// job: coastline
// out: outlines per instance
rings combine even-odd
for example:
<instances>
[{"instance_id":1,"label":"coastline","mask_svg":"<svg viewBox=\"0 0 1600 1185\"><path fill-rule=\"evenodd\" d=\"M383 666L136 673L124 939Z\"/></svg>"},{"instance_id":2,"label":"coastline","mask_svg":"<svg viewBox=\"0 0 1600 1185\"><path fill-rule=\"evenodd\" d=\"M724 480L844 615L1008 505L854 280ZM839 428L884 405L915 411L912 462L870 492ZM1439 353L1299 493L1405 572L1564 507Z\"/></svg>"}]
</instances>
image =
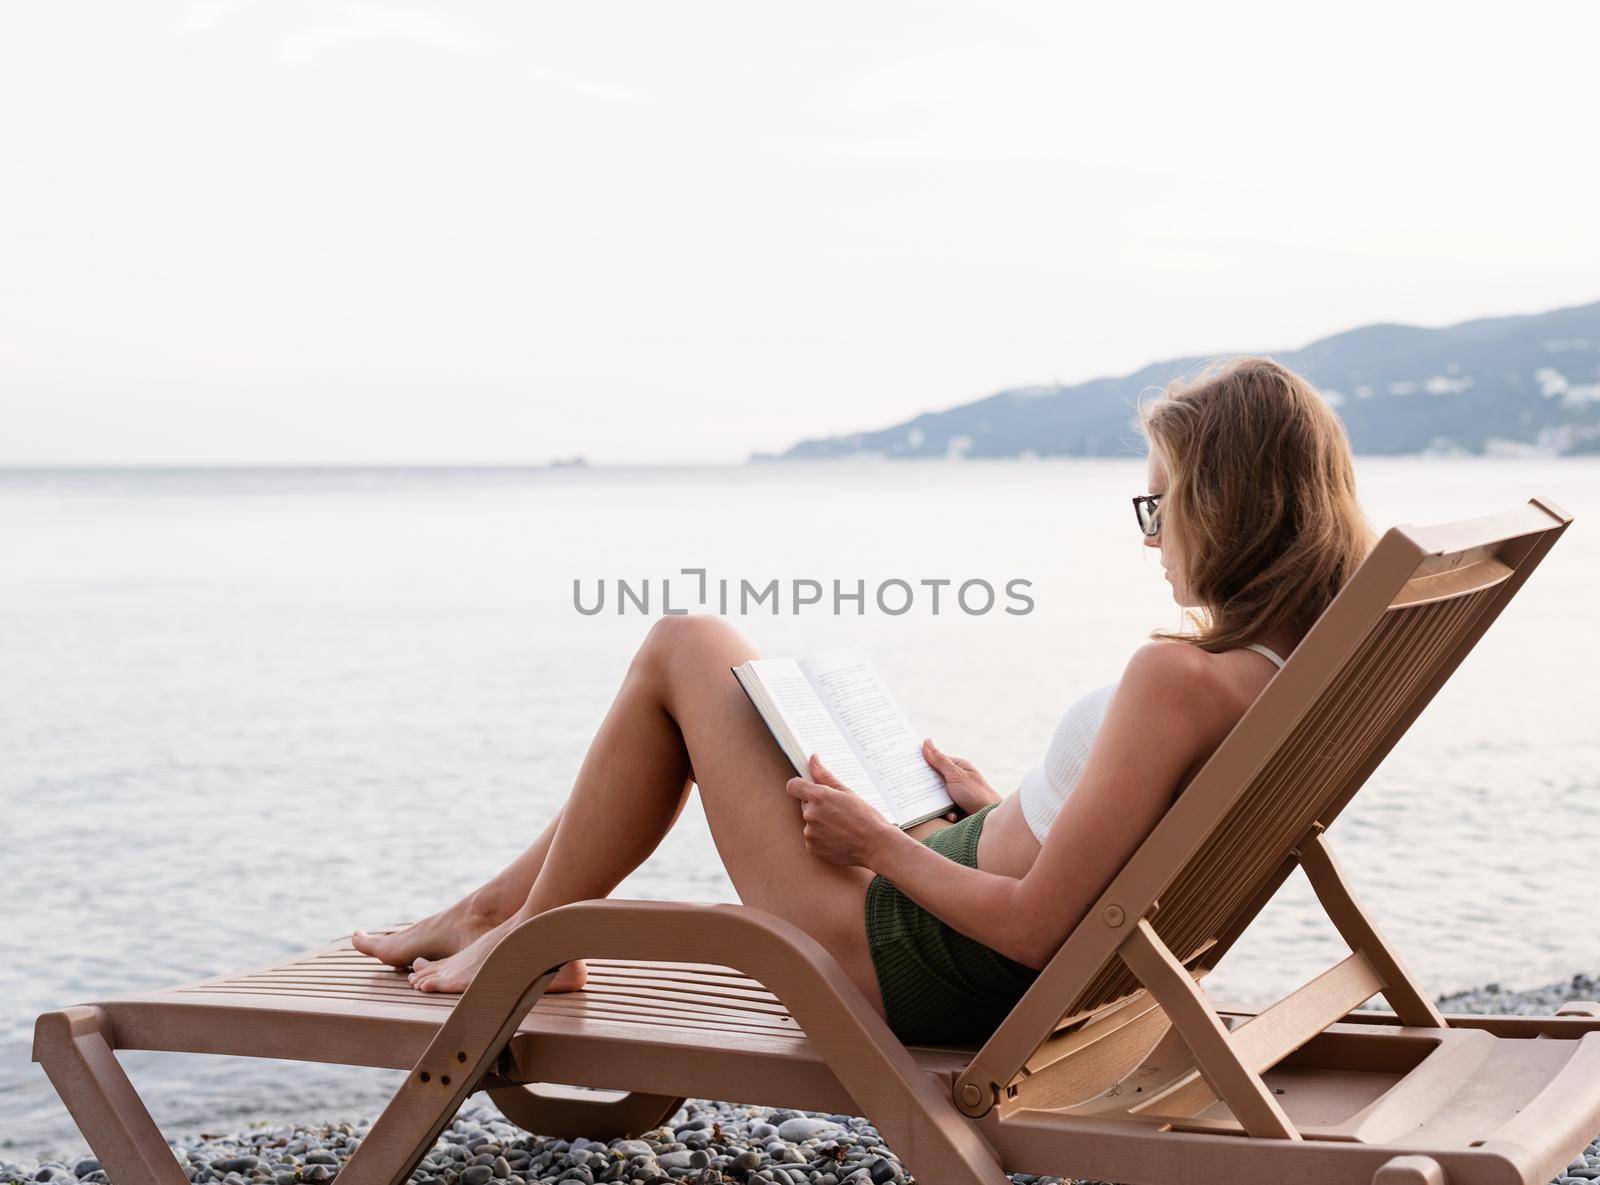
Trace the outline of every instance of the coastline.
<instances>
[{"instance_id":1,"label":"coastline","mask_svg":"<svg viewBox=\"0 0 1600 1185\"><path fill-rule=\"evenodd\" d=\"M410 1178L413 1185L528 1185L560 1181L580 1185L664 1185L678 1180L697 1185L747 1182L751 1185L908 1185L914 1181L872 1125L862 1118L691 1099L663 1126L632 1140L601 1141L534 1136L507 1122L491 1107L469 1102ZM320 1185L334 1180L373 1120L369 1115L355 1120L254 1126L229 1134L199 1133L171 1140L187 1179L199 1185ZM1437 1004L1445 1013L1547 1015L1569 1000L1600 999L1600 974L1579 973L1557 983L1520 991L1492 984L1439 997ZM0 1160L0 1185L47 1182L107 1185L108 1179L91 1153L82 1149L37 1160ZM1553 1185L1585 1185L1600 1180L1600 1138L1598 1134ZM1062 1177L1011 1174L1014 1185L1062 1185Z\"/></svg>"}]
</instances>

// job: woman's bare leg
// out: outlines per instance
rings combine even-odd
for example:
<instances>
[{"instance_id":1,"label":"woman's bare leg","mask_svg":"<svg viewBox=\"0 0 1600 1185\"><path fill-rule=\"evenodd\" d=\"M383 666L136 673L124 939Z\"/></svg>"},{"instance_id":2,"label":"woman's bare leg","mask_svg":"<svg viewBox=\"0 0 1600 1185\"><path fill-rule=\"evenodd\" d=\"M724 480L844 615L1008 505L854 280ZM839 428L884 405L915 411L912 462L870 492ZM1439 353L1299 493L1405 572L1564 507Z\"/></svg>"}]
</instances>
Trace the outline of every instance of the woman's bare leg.
<instances>
[{"instance_id":1,"label":"woman's bare leg","mask_svg":"<svg viewBox=\"0 0 1600 1185\"><path fill-rule=\"evenodd\" d=\"M439 959L455 953L516 912L528 894L552 842L561 813L559 809L535 841L495 877L448 907L396 932L375 935L359 929L353 935L353 947L394 967L408 967L418 958Z\"/></svg>"},{"instance_id":2,"label":"woman's bare leg","mask_svg":"<svg viewBox=\"0 0 1600 1185\"><path fill-rule=\"evenodd\" d=\"M512 916L525 902L552 843L564 808L559 808L537 839L494 877L447 908L396 931L375 935L359 929L353 934L353 947L396 967L410 967L417 958L442 959L461 950L490 929ZM680 811L688 796L680 798Z\"/></svg>"},{"instance_id":3,"label":"woman's bare leg","mask_svg":"<svg viewBox=\"0 0 1600 1185\"><path fill-rule=\"evenodd\" d=\"M680 736L669 718L639 702L631 669L580 768L579 785L598 764L605 767L605 775L634 790L627 803L634 817L615 821L623 825L619 843L611 848L630 871L650 853L681 812L689 794L688 761ZM512 916L526 903L569 809L570 797L531 845L495 877L448 908L394 934L373 936L357 930L353 946L396 967L422 965L457 953ZM582 985L581 966L558 979L557 986L570 990ZM602 896L616 885L612 883L593 895ZM607 834L603 820L600 829L590 834Z\"/></svg>"},{"instance_id":4,"label":"woman's bare leg","mask_svg":"<svg viewBox=\"0 0 1600 1185\"><path fill-rule=\"evenodd\" d=\"M829 865L805 851L798 805L782 788L792 771L728 670L757 654L735 629L716 617L660 618L643 644L590 750L526 900L516 913L453 957L440 961L418 960L412 981L424 991L462 991L491 949L511 928L547 909L578 900L605 896L649 854L677 816L689 780L698 784L715 844L741 901L794 922L831 951L874 1004L879 998L865 938L863 899L870 870Z\"/></svg>"}]
</instances>

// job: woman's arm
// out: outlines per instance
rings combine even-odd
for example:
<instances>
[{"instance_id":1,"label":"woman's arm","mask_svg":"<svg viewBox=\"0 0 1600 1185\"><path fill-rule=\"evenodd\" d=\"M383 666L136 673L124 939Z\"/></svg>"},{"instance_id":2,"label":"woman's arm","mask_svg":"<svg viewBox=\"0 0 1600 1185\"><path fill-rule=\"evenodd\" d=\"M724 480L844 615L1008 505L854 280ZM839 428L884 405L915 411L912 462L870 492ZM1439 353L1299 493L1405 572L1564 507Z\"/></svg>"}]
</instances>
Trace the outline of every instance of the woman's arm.
<instances>
[{"instance_id":1,"label":"woman's arm","mask_svg":"<svg viewBox=\"0 0 1600 1185\"><path fill-rule=\"evenodd\" d=\"M1205 656L1182 642L1151 642L1135 652L1110 703L1077 784L1048 833L1039 857L1020 880L958 865L907 836L834 782L793 779L789 790L802 798L808 847L827 860L863 864L891 879L903 893L957 930L1026 966L1042 967L1160 819L1185 771L1224 735L1214 703L1205 695Z\"/></svg>"}]
</instances>

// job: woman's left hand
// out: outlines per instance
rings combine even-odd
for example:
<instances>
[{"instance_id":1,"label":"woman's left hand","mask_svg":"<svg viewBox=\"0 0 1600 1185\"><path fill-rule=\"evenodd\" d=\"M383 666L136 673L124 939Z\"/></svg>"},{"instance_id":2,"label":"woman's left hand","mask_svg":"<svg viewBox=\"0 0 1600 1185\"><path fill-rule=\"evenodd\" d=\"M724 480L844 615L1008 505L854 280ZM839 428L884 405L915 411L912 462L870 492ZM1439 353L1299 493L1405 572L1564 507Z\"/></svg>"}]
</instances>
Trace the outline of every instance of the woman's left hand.
<instances>
[{"instance_id":1,"label":"woman's left hand","mask_svg":"<svg viewBox=\"0 0 1600 1185\"><path fill-rule=\"evenodd\" d=\"M841 865L871 867L873 857L899 830L833 775L814 753L808 761L812 778L792 777L784 788L802 803L803 833L808 851L829 863Z\"/></svg>"}]
</instances>

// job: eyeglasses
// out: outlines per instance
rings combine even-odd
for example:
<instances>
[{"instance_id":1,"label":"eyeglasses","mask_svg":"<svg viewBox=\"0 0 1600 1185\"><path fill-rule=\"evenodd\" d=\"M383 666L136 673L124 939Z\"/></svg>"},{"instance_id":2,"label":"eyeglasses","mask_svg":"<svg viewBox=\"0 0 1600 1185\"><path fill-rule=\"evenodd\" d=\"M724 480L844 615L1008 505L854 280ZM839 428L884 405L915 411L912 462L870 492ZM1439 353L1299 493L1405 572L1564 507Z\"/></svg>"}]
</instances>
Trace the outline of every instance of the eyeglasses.
<instances>
[{"instance_id":1,"label":"eyeglasses","mask_svg":"<svg viewBox=\"0 0 1600 1185\"><path fill-rule=\"evenodd\" d=\"M1151 537L1159 533L1160 527L1158 514L1159 504L1162 494L1144 494L1133 497L1132 501L1141 530L1146 537Z\"/></svg>"}]
</instances>

